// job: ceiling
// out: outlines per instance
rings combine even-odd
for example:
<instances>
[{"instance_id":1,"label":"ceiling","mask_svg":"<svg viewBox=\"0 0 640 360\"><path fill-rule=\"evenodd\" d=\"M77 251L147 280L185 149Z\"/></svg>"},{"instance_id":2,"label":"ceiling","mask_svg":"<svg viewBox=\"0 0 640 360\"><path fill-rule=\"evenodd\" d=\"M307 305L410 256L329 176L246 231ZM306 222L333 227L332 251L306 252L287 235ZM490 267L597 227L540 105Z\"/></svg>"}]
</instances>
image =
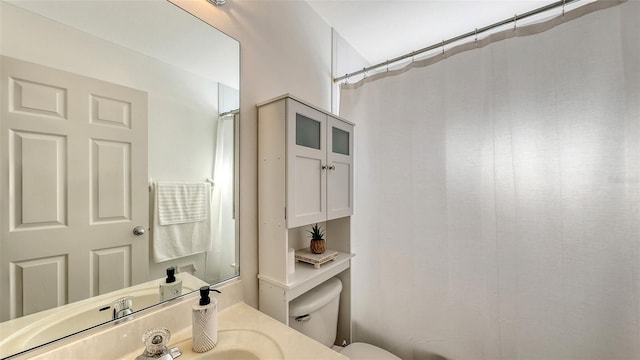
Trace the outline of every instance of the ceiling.
<instances>
[{"instance_id":1,"label":"ceiling","mask_svg":"<svg viewBox=\"0 0 640 360\"><path fill-rule=\"evenodd\" d=\"M323 0L307 0L311 7L351 45L361 55L371 64L377 64L392 58L397 57L456 36L529 11L554 2L554 0L504 0L500 1L472 0Z\"/></svg>"},{"instance_id":2,"label":"ceiling","mask_svg":"<svg viewBox=\"0 0 640 360\"><path fill-rule=\"evenodd\" d=\"M238 55L240 43L202 21L194 21L194 17L176 6L169 6L161 1L74 0L46 1L4 0L25 10L30 11L66 25L173 65L214 81L223 83L235 88L239 87L239 64ZM209 38L207 42L200 41L204 38ZM210 66L214 62L219 66Z\"/></svg>"}]
</instances>

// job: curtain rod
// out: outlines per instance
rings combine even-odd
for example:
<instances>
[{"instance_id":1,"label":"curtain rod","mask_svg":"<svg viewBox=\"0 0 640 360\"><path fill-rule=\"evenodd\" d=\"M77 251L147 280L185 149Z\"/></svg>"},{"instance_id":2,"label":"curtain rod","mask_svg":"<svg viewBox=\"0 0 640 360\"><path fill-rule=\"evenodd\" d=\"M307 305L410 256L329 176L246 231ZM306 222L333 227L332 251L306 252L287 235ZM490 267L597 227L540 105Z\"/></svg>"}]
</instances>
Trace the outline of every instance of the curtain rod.
<instances>
[{"instance_id":1,"label":"curtain rod","mask_svg":"<svg viewBox=\"0 0 640 360\"><path fill-rule=\"evenodd\" d=\"M567 4L581 0L561 0L530 11L520 15L513 15L515 16L481 28L477 28L471 31L426 47L397 57L362 69L333 79L333 82L336 83L347 78L365 73L371 70L381 68L405 59L414 57L416 55L443 47L447 45L471 36L476 36L479 34L493 29L502 26L533 16L558 7L563 7Z\"/></svg>"},{"instance_id":2,"label":"curtain rod","mask_svg":"<svg viewBox=\"0 0 640 360\"><path fill-rule=\"evenodd\" d=\"M226 117L224 116L239 114L239 109L232 109L234 110L227 111L219 114L218 116L221 117Z\"/></svg>"}]
</instances>

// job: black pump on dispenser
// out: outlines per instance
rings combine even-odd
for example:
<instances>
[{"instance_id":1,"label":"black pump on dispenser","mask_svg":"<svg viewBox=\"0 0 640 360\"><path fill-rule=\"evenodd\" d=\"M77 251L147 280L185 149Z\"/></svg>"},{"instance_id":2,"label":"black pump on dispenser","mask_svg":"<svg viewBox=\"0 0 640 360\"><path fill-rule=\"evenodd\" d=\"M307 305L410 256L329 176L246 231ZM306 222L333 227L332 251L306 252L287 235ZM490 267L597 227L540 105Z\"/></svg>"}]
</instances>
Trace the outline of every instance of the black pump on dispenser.
<instances>
[{"instance_id":1,"label":"black pump on dispenser","mask_svg":"<svg viewBox=\"0 0 640 360\"><path fill-rule=\"evenodd\" d=\"M167 278L166 279L166 283L172 283L176 281L175 274L175 268L176 267L172 266L166 269Z\"/></svg>"},{"instance_id":2,"label":"black pump on dispenser","mask_svg":"<svg viewBox=\"0 0 640 360\"><path fill-rule=\"evenodd\" d=\"M210 304L211 300L210 299L209 292L215 292L220 293L222 292L216 289L212 289L207 286L204 286L200 288L200 296L199 305L203 306L206 305Z\"/></svg>"}]
</instances>

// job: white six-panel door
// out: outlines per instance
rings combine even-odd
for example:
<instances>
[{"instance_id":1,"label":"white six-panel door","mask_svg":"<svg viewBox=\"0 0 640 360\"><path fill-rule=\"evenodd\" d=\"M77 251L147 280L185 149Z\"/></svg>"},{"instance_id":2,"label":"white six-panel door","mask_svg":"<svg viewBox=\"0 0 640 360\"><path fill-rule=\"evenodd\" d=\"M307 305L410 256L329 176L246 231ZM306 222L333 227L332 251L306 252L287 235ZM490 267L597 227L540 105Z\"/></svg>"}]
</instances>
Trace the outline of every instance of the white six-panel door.
<instances>
[{"instance_id":1,"label":"white six-panel door","mask_svg":"<svg viewBox=\"0 0 640 360\"><path fill-rule=\"evenodd\" d=\"M132 231L137 225L148 229L147 138L147 94L141 91L7 57L1 57L1 118L0 177L1 205L0 304L2 321L104 293L146 280L148 269L148 235L136 236Z\"/></svg>"}]
</instances>

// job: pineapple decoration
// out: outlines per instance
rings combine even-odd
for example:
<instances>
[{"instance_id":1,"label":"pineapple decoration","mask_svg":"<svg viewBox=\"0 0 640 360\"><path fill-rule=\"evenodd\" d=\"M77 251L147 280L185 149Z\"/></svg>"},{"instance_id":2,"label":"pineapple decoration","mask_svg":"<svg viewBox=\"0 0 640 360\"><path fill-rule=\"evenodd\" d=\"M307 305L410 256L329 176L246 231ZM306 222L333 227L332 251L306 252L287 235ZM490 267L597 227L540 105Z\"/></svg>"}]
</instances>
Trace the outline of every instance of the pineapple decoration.
<instances>
[{"instance_id":1,"label":"pineapple decoration","mask_svg":"<svg viewBox=\"0 0 640 360\"><path fill-rule=\"evenodd\" d=\"M324 238L325 233L323 231L316 223L308 232L311 234L311 238L309 250L315 254L323 254L326 250L326 241Z\"/></svg>"}]
</instances>

